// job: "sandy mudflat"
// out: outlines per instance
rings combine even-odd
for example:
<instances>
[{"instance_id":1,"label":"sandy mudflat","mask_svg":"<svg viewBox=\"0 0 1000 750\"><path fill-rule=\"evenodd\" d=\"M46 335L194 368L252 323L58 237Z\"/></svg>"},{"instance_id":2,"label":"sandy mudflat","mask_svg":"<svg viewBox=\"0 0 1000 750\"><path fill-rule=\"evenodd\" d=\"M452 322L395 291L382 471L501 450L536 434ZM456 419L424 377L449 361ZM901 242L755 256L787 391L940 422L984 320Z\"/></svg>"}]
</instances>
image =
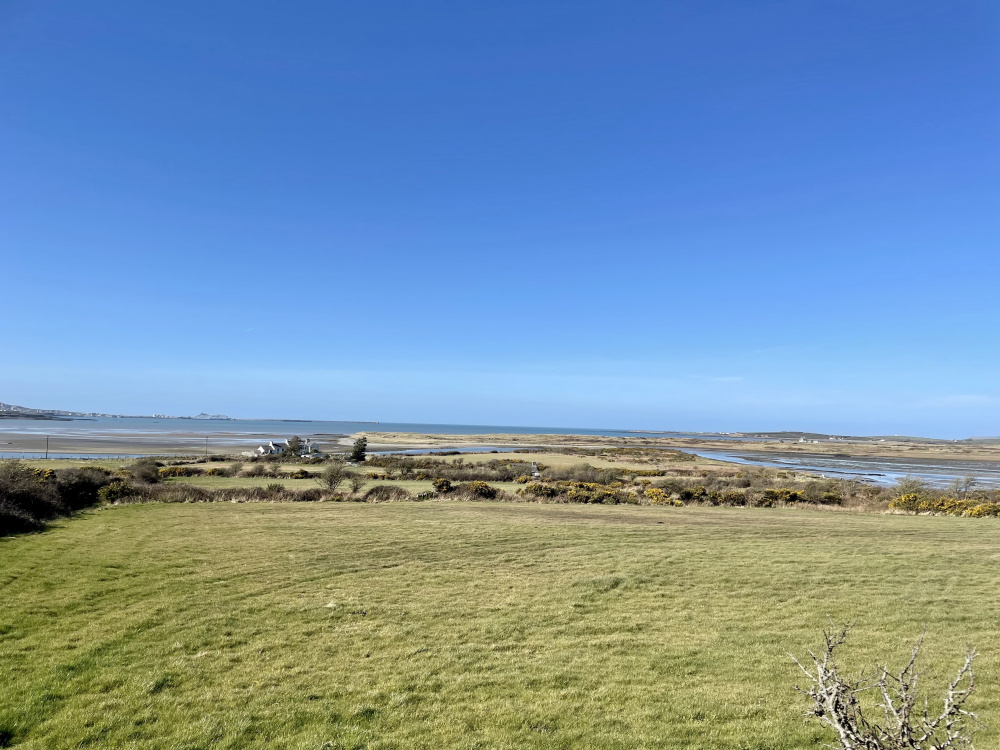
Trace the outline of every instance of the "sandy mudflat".
<instances>
[{"instance_id":1,"label":"sandy mudflat","mask_svg":"<svg viewBox=\"0 0 1000 750\"><path fill-rule=\"evenodd\" d=\"M801 443L779 439L745 442L709 437L618 437L554 434L489 434L467 435L369 431L352 435L333 433L311 433L304 429L299 434L316 440L321 449L327 452L343 451L360 434L367 435L371 451L427 449L434 450L457 450L472 448L630 448L674 449L741 456L749 460L776 461L833 468L846 460L859 471L893 470L894 465L906 461L899 469L903 474L935 469L955 474L1000 474L1000 446L980 443L914 440L875 440L862 438L814 443ZM54 428L48 442L49 456L98 456L239 454L272 440L279 441L292 434L289 430L308 428L308 424L276 426L275 433L222 430L208 432L138 431L91 428L83 421L70 426ZM33 457L45 454L46 440L43 431L0 431L0 455ZM887 459L884 465L878 466L879 459Z\"/></svg>"},{"instance_id":2,"label":"sandy mudflat","mask_svg":"<svg viewBox=\"0 0 1000 750\"><path fill-rule=\"evenodd\" d=\"M53 435L48 438L49 454L90 455L163 455L232 454L253 449L271 440L280 441L294 433L255 434L223 432L208 433L202 432L125 433L108 431L96 431L87 433ZM46 438L45 434L5 431L0 433L0 455L23 453L37 454L46 451ZM317 439L323 450L340 450L340 442L347 439L342 435L324 435Z\"/></svg>"},{"instance_id":3,"label":"sandy mudflat","mask_svg":"<svg viewBox=\"0 0 1000 750\"><path fill-rule=\"evenodd\" d=\"M936 460L955 459L966 461L1000 461L1000 446L944 441L889 441L883 442L862 440L810 443L773 440L746 442L711 438L645 437L614 437L583 435L518 435L504 434L458 435L422 434L392 432L366 432L370 446L389 446L411 448L456 448L480 446L513 447L641 447L771 454L792 457L812 456L877 457Z\"/></svg>"}]
</instances>

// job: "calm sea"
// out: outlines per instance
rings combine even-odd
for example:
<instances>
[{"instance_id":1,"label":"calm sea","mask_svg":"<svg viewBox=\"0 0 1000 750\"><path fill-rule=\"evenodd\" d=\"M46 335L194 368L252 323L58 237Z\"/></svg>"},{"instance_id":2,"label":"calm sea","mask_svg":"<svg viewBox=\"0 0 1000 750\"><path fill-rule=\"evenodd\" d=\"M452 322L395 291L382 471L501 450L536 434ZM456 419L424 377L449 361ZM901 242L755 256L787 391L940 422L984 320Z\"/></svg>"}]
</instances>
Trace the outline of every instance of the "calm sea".
<instances>
[{"instance_id":1,"label":"calm sea","mask_svg":"<svg viewBox=\"0 0 1000 750\"><path fill-rule=\"evenodd\" d=\"M553 434L622 437L707 437L708 433L686 433L597 428L566 428L487 425L422 424L408 423L287 420L241 420L128 418L77 418L67 421L0 419L0 432L71 437L75 436L108 435L199 434L237 436L242 435L254 440L264 436L276 438L296 434L303 436L346 435L358 432L396 432L426 434L468 435L483 434ZM743 441L748 439L711 434L714 439L730 439Z\"/></svg>"}]
</instances>

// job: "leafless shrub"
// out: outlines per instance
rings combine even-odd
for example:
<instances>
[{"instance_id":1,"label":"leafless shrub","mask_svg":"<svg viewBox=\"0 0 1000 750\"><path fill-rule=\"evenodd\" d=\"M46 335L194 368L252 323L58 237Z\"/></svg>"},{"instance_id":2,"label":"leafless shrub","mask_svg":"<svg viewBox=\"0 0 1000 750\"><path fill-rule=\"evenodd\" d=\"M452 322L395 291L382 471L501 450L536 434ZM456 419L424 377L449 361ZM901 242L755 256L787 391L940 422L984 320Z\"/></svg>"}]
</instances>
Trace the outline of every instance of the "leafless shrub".
<instances>
[{"instance_id":1,"label":"leafless shrub","mask_svg":"<svg viewBox=\"0 0 1000 750\"><path fill-rule=\"evenodd\" d=\"M898 480L893 488L897 495L911 494L922 495L928 490L928 486L925 481L913 475L908 475Z\"/></svg>"},{"instance_id":2,"label":"leafless shrub","mask_svg":"<svg viewBox=\"0 0 1000 750\"><path fill-rule=\"evenodd\" d=\"M824 631L825 646L820 656L810 651L812 670L791 657L811 682L809 689L795 688L813 699L808 714L836 732L838 744L825 746L842 750L945 750L949 748L974 748L971 741L972 725L977 716L965 709L965 702L974 692L975 684L972 666L976 653L973 648L968 650L963 664L947 689L940 713L933 713L926 698L921 699L917 690L919 675L915 665L924 639L922 634L913 648L910 659L898 673L890 673L886 667L879 666L870 674L863 672L854 678L841 675L835 657L835 650L844 643L854 625ZM873 691L875 700L867 714L859 696L868 691Z\"/></svg>"},{"instance_id":3,"label":"leafless shrub","mask_svg":"<svg viewBox=\"0 0 1000 750\"><path fill-rule=\"evenodd\" d=\"M318 480L321 485L332 492L336 492L340 485L347 479L349 474L344 463L339 461L330 464L322 473Z\"/></svg>"},{"instance_id":4,"label":"leafless shrub","mask_svg":"<svg viewBox=\"0 0 1000 750\"><path fill-rule=\"evenodd\" d=\"M976 488L978 481L976 476L969 474L956 479L951 483L951 488L955 495L959 499L964 499Z\"/></svg>"},{"instance_id":5,"label":"leafless shrub","mask_svg":"<svg viewBox=\"0 0 1000 750\"><path fill-rule=\"evenodd\" d=\"M351 491L353 495L358 495L361 491L368 484L368 479L360 473L351 473L348 479L349 486L351 487Z\"/></svg>"}]
</instances>

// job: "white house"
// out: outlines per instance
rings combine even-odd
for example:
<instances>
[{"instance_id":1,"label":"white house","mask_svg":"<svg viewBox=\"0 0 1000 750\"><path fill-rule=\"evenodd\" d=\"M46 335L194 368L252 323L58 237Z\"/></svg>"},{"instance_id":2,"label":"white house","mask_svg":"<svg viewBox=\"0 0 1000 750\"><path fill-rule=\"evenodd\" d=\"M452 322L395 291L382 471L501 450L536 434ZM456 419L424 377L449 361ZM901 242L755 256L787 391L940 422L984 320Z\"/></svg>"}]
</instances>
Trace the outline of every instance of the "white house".
<instances>
[{"instance_id":1,"label":"white house","mask_svg":"<svg viewBox=\"0 0 1000 750\"><path fill-rule=\"evenodd\" d=\"M279 455L288 451L291 438L287 438L283 443L276 443L270 440L267 445L262 445L257 448L255 452L256 456L273 455ZM302 440L302 446L298 452L298 455L303 457L308 456L320 455L321 452L317 444L311 439Z\"/></svg>"},{"instance_id":2,"label":"white house","mask_svg":"<svg viewBox=\"0 0 1000 750\"><path fill-rule=\"evenodd\" d=\"M256 453L258 456L269 455L277 455L284 452L285 447L277 444L273 441L269 441L267 445L261 445L256 449Z\"/></svg>"}]
</instances>

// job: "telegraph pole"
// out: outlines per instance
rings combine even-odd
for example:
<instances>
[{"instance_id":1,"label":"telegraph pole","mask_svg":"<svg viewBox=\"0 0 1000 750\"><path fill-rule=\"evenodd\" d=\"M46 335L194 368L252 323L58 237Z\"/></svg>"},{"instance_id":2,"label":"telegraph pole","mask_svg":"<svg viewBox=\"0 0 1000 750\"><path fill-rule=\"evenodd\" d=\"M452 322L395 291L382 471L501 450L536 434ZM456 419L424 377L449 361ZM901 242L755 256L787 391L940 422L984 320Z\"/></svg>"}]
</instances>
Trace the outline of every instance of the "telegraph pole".
<instances>
[{"instance_id":1,"label":"telegraph pole","mask_svg":"<svg viewBox=\"0 0 1000 750\"><path fill-rule=\"evenodd\" d=\"M46 435L46 444L45 455L45 459L48 459L49 455L49 435Z\"/></svg>"}]
</instances>

